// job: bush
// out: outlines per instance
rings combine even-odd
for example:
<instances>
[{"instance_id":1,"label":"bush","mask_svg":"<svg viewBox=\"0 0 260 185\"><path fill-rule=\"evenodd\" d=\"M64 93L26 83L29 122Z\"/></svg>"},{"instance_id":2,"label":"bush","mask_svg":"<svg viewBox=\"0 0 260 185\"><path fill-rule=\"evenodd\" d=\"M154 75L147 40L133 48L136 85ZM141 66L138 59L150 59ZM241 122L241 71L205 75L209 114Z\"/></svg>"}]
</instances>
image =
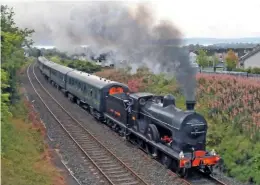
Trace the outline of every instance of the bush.
<instances>
[{"instance_id":1,"label":"bush","mask_svg":"<svg viewBox=\"0 0 260 185\"><path fill-rule=\"evenodd\" d=\"M254 67L256 68L250 68L252 67L246 69L240 68L233 69L235 70L233 71L241 72L245 72L253 74L260 74L260 68Z\"/></svg>"},{"instance_id":2,"label":"bush","mask_svg":"<svg viewBox=\"0 0 260 185\"><path fill-rule=\"evenodd\" d=\"M233 76L225 75L220 76L218 75L210 75L200 74L196 77L198 78L199 85L197 89L197 97L198 99L203 97L203 100L208 99L208 103L203 107L209 112L208 117L214 117L222 114L220 121L230 121L230 124L236 125L236 128L240 130L244 133L247 133L250 138L256 137L255 139L259 138L260 116L260 82L255 80L251 80L244 78L238 78Z\"/></svg>"},{"instance_id":3,"label":"bush","mask_svg":"<svg viewBox=\"0 0 260 185\"><path fill-rule=\"evenodd\" d=\"M91 62L86 61L76 60L63 59L58 56L52 56L47 58L51 59L50 60L54 62L59 64L64 65L71 68L86 72L87 73L93 73L97 72L101 70L101 66L95 64Z\"/></svg>"},{"instance_id":4,"label":"bush","mask_svg":"<svg viewBox=\"0 0 260 185\"><path fill-rule=\"evenodd\" d=\"M260 68L254 67L256 68L248 68L247 71L248 73L259 74L260 74Z\"/></svg>"}]
</instances>

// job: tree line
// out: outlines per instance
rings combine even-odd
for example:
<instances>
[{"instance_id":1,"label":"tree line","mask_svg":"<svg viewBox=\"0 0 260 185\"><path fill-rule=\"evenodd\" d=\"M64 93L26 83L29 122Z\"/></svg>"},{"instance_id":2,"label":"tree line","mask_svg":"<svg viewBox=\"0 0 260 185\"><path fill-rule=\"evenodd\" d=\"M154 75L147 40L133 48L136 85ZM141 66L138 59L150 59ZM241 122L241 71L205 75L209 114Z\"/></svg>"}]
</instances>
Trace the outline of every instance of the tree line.
<instances>
[{"instance_id":1,"label":"tree line","mask_svg":"<svg viewBox=\"0 0 260 185\"><path fill-rule=\"evenodd\" d=\"M34 43L30 38L34 30L26 29L28 28L22 29L17 27L13 19L14 13L13 9L3 5L1 5L1 98L2 116L1 121L3 121L10 116L9 105L11 104L15 104L19 98L17 85L18 77L17 72L20 67L25 64L26 60L23 47L28 46L26 47L30 47Z\"/></svg>"},{"instance_id":2,"label":"tree line","mask_svg":"<svg viewBox=\"0 0 260 185\"><path fill-rule=\"evenodd\" d=\"M260 68L252 68L244 69L239 67L239 59L238 57L234 51L230 49L227 53L225 57L223 59L223 68L224 68L228 71L235 71L252 73L256 74L260 74ZM208 56L206 50L200 49L198 50L198 54L196 60L196 61L201 68L202 69L209 67L213 67L214 71L216 71L218 64L221 62L217 56Z\"/></svg>"}]
</instances>

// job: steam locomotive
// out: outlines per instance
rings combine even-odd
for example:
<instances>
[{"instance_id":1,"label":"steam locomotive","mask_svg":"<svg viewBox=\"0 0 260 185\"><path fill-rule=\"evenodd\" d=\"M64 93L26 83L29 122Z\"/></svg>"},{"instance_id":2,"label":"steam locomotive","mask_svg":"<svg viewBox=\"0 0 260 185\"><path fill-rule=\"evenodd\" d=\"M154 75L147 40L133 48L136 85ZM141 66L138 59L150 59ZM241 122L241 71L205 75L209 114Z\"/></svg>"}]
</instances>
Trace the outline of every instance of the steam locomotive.
<instances>
[{"instance_id":1,"label":"steam locomotive","mask_svg":"<svg viewBox=\"0 0 260 185\"><path fill-rule=\"evenodd\" d=\"M210 152L206 151L206 145L207 123L203 116L194 111L195 101L186 101L186 106L187 110L178 109L175 104L175 98L173 95L157 96L151 93L140 92L136 93L131 93L126 85L90 74L75 70L49 61L43 57L38 57L38 67L41 72L52 84L57 86L70 100L87 109L98 120L106 124L127 140L135 144L141 148L154 158L160 161L164 166L173 170L178 173L181 177L187 177L190 170L197 169L207 174L212 174L212 167L216 165L220 160L220 156L213 150Z\"/></svg>"}]
</instances>

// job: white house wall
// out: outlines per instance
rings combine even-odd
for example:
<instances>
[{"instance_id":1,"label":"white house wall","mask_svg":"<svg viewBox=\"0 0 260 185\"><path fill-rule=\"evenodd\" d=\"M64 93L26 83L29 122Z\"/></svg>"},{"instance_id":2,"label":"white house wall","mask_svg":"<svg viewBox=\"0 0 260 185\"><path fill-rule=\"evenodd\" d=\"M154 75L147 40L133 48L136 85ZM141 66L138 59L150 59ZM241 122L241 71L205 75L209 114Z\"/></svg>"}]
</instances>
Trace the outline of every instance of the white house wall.
<instances>
[{"instance_id":1,"label":"white house wall","mask_svg":"<svg viewBox=\"0 0 260 185\"><path fill-rule=\"evenodd\" d=\"M260 69L260 52L259 52L255 54L244 61L244 68L255 67L259 67Z\"/></svg>"}]
</instances>

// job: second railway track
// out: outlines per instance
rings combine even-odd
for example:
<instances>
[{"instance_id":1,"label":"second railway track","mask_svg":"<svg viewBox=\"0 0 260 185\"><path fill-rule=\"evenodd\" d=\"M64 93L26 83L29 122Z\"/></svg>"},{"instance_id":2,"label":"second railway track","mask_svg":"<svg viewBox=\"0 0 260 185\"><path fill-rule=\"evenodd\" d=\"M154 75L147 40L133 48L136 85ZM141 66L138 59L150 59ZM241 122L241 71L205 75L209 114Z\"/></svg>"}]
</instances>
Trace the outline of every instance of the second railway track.
<instances>
[{"instance_id":1,"label":"second railway track","mask_svg":"<svg viewBox=\"0 0 260 185\"><path fill-rule=\"evenodd\" d=\"M149 185L140 176L133 171L122 161L117 157L107 148L101 143L97 140L95 136L90 133L87 129L83 127L81 123L79 122L64 108L60 104L43 86L35 74L33 65L32 72L37 83L42 87L43 91L39 92L36 88L29 73L31 65L27 68L27 75L30 82L35 92L45 106L55 119L69 136L93 164L100 172L109 183L113 185ZM65 113L60 116L61 111Z\"/></svg>"},{"instance_id":2,"label":"second railway track","mask_svg":"<svg viewBox=\"0 0 260 185\"><path fill-rule=\"evenodd\" d=\"M31 65L27 68L27 75L31 85L37 95L45 106L55 119L60 125L66 133L75 143L86 156L100 172L108 182L109 184L116 185L149 185L142 178L131 169L121 160L117 157L106 147L78 121L51 95L41 83L37 77L34 71L35 63L31 70L34 78L37 83L43 91L37 91L35 86L29 73ZM188 181L184 180L179 180L175 183L182 185L183 184L191 185L193 184L218 185L224 185L226 184L213 178L205 178L201 179ZM60 116L60 112L63 112L62 116Z\"/></svg>"}]
</instances>

